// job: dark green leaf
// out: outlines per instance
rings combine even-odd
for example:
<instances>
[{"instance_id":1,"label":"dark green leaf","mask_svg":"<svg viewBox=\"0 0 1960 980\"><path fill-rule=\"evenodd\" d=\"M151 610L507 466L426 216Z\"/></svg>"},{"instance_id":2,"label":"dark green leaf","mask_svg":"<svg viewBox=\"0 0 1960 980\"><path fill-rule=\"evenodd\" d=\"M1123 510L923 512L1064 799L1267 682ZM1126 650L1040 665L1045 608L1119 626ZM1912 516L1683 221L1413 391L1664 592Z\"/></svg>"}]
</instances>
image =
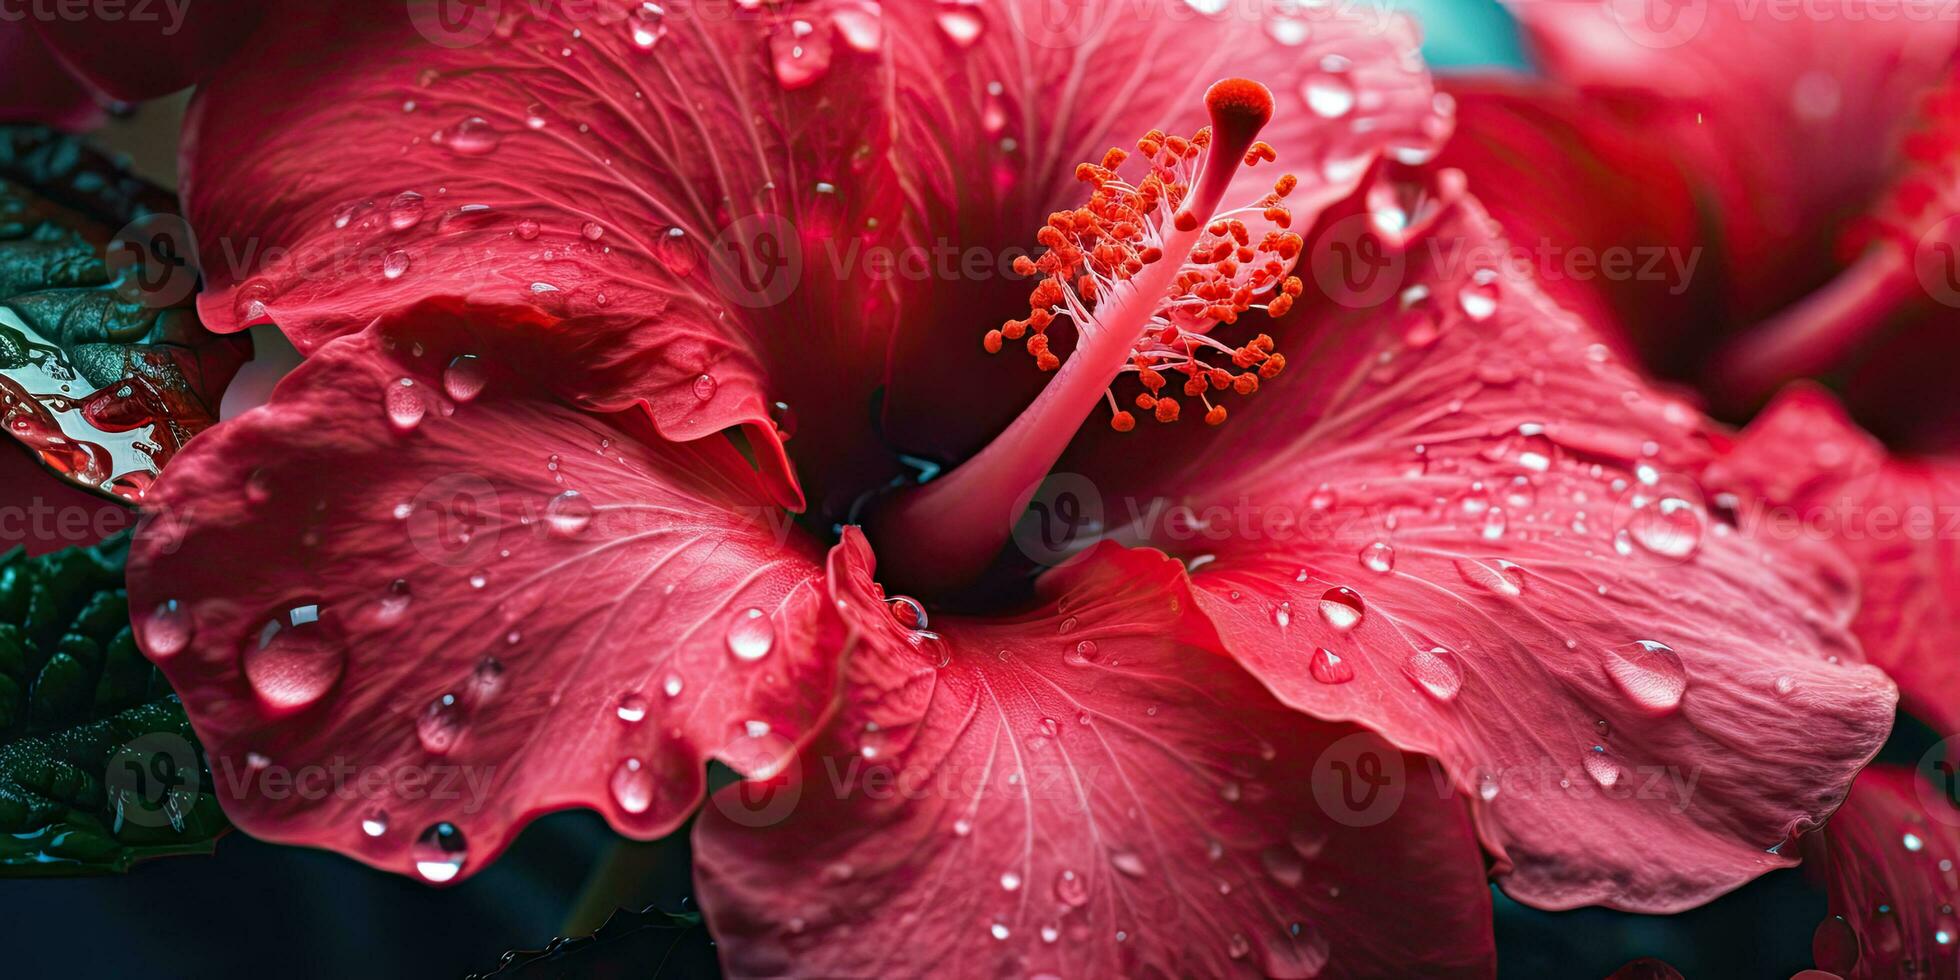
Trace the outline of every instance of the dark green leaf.
<instances>
[{"instance_id":1,"label":"dark green leaf","mask_svg":"<svg viewBox=\"0 0 1960 980\"><path fill-rule=\"evenodd\" d=\"M0 611L13 619L0 618L0 876L63 875L123 871L139 859L178 853L207 853L226 824L212 791L211 773L179 703L133 642L121 578L127 540L120 537L95 548L78 548L29 559L17 553L0 559Z\"/></svg>"}]
</instances>

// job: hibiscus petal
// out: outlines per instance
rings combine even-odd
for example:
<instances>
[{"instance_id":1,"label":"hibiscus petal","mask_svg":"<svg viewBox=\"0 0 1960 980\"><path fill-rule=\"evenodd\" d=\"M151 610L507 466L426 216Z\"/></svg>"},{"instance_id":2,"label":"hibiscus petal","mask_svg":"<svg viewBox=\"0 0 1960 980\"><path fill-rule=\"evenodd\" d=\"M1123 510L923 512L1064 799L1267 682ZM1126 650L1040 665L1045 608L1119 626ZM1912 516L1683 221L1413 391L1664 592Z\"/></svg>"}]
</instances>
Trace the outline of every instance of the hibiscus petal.
<instances>
[{"instance_id":1,"label":"hibiscus petal","mask_svg":"<svg viewBox=\"0 0 1960 980\"><path fill-rule=\"evenodd\" d=\"M1765 539L1811 538L1829 541L1842 548L1861 585L1861 601L1854 627L1868 658L1898 681L1906 709L1944 732L1960 731L1960 662L1952 653L1960 643L1960 618L1949 598L1960 594L1960 545L1947 530L1960 503L1960 463L1946 457L1895 458L1851 421L1829 392L1812 384L1790 386L1740 435L1732 451L1709 467L1708 486L1736 494L1746 529Z\"/></svg>"},{"instance_id":2,"label":"hibiscus petal","mask_svg":"<svg viewBox=\"0 0 1960 980\"><path fill-rule=\"evenodd\" d=\"M1362 722L1401 748L1440 757L1459 786L1476 793L1478 826L1514 898L1551 909L1594 903L1653 913L1691 907L1791 859L1772 850L1828 813L1888 732L1897 692L1878 670L1862 665L1847 630L1853 592L1832 552L1809 541L1773 546L1744 537L1709 512L1688 478L1706 457L1704 421L1683 405L1656 392L1531 287L1474 201L1443 199L1380 271L1384 306L1326 304L1275 325L1294 355L1285 374L1256 395L1259 424L1224 436L1193 460L1208 467L1209 483L1160 500L1105 498L1110 520L1191 560L1198 599L1233 654L1287 703L1323 719ZM1335 212L1325 236L1373 234Z\"/></svg>"},{"instance_id":3,"label":"hibiscus petal","mask_svg":"<svg viewBox=\"0 0 1960 980\"><path fill-rule=\"evenodd\" d=\"M1813 947L1819 968L1849 978L1913 976L1955 977L1953 945L1960 940L1960 922L1953 909L1960 900L1960 873L1954 869L1960 858L1960 804L1917 770L1898 766L1875 766L1861 773L1844 804L1821 833L1805 839L1805 853L1829 885L1831 918L1820 924Z\"/></svg>"},{"instance_id":4,"label":"hibiscus petal","mask_svg":"<svg viewBox=\"0 0 1960 980\"><path fill-rule=\"evenodd\" d=\"M890 441L914 453L941 460L965 459L999 431L1048 380L1017 358L991 358L980 348L981 333L1027 311L1027 282L993 273L1011 249L1034 249L1034 234L1054 210L1079 207L1087 198L1073 168L1115 146L1128 149L1151 128L1189 134L1207 123L1202 93L1221 77L1245 77L1265 83L1277 98L1277 112L1261 136L1278 151L1277 167L1247 168L1227 196L1232 204L1255 204L1282 171L1298 175L1300 187L1286 200L1297 228L1307 228L1321 208L1351 192L1376 157L1427 160L1450 131L1449 103L1436 100L1412 22L1383 10L1336 5L1195 4L1179 0L1102 0L1065 4L1017 0L970 7L989 25L963 57L948 59L934 46L894 47L903 99L898 146L931 152L906 170L920 186L924 231L939 236L916 244L982 245L996 262L982 275L940 273L907 285L904 328L897 337L884 419ZM936 16L933 4L904 4L906 20Z\"/></svg>"},{"instance_id":5,"label":"hibiscus petal","mask_svg":"<svg viewBox=\"0 0 1960 980\"><path fill-rule=\"evenodd\" d=\"M883 606L864 539L852 529L831 556L832 584L865 640L850 660L845 710L810 755L768 784L724 788L696 828L697 877L705 908L732 975L922 976L956 965L968 974L1226 976L1490 975L1493 961L1489 897L1461 798L1437 792L1422 763L1348 727L1312 721L1287 710L1206 645L1209 629L1191 617L1180 568L1157 553L1109 547L1043 579L1043 606L1014 620L950 620L932 638L902 630ZM1382 793L1342 798L1338 770L1353 763L1384 781Z\"/></svg>"},{"instance_id":6,"label":"hibiscus petal","mask_svg":"<svg viewBox=\"0 0 1960 980\"><path fill-rule=\"evenodd\" d=\"M552 400L498 363L528 363L517 349L475 359L470 314L419 307L410 316L322 346L279 386L269 404L209 431L179 458L151 494L155 513L134 549L128 579L138 638L181 696L212 759L227 813L246 831L271 840L332 848L380 867L451 881L485 866L534 815L589 805L625 834L647 839L672 831L701 799L706 758L764 773L807 737L829 711L841 635L822 593L820 555L765 496L748 463L723 439L672 445L656 437L638 414L589 415Z\"/></svg>"},{"instance_id":7,"label":"hibiscus petal","mask_svg":"<svg viewBox=\"0 0 1960 980\"><path fill-rule=\"evenodd\" d=\"M1611 3L1521 2L1510 3L1535 58L1553 80L1588 90L1595 110L1673 152L1713 206L1733 313L1746 320L1760 317L1818 284L1835 271L1831 255L1844 221L1869 209L1903 160L1898 148L1924 89L1940 81L1957 47L1954 32L1937 23L1946 13L1937 6L1858 0L1818 7L1768 8L1742 0L1678 3L1673 0L1615 0Z\"/></svg>"},{"instance_id":8,"label":"hibiscus petal","mask_svg":"<svg viewBox=\"0 0 1960 980\"><path fill-rule=\"evenodd\" d=\"M96 15L37 17L32 26L64 66L110 98L132 102L158 97L194 84L250 36L271 4L249 0L181 0L175 3L160 1L103 9Z\"/></svg>"},{"instance_id":9,"label":"hibiscus petal","mask_svg":"<svg viewBox=\"0 0 1960 980\"><path fill-rule=\"evenodd\" d=\"M31 122L73 129L87 128L101 115L92 97L69 75L28 25L17 22L0 22L0 64L7 65L7 75L0 87L0 122Z\"/></svg>"}]
</instances>

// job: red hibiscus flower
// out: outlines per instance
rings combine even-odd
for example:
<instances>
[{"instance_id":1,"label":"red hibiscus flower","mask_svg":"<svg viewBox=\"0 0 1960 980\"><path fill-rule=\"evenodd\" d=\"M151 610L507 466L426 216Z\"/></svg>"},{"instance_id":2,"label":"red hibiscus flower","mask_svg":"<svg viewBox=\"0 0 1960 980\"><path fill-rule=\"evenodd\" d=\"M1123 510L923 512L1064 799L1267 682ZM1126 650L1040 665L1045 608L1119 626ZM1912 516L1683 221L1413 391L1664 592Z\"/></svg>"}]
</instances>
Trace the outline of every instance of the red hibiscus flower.
<instances>
[{"instance_id":1,"label":"red hibiscus flower","mask_svg":"<svg viewBox=\"0 0 1960 980\"><path fill-rule=\"evenodd\" d=\"M263 406L194 440L148 495L155 518L129 562L138 637L183 698L239 826L444 883L481 869L538 813L584 805L637 838L671 833L698 808L711 759L746 777L717 791L694 829L702 903L735 973L916 974L954 964L973 972L1354 975L1491 971L1486 863L1509 894L1537 906L1676 911L1796 860L1782 846L1829 815L1890 728L1896 692L1850 637L1856 590L1825 549L1741 535L1688 489L1724 440L1688 403L1656 390L1521 272L1460 171L1431 164L1456 105L1433 90L1407 23L1159 2L705 2L475 10L458 22L387 4L280 8L200 87L187 136L185 194L208 280L199 311L220 332L274 322L309 356Z\"/></svg>"},{"instance_id":2,"label":"red hibiscus flower","mask_svg":"<svg viewBox=\"0 0 1960 980\"><path fill-rule=\"evenodd\" d=\"M1712 460L1700 479L1755 537L1828 540L1861 584L1854 629L1869 657L1899 681L1905 708L1947 734L1960 724L1952 648L1960 631L1952 600L1960 584L1954 520L1960 513L1960 463L1953 458L1956 404L1947 367L1960 295L1954 288L1955 35L1942 5L1848 3L1788 8L1725 2L1672 4L1517 4L1547 81L1480 78L1456 84L1462 135L1443 151L1443 161L1465 168L1511 236L1593 248L1635 245L1701 256L1694 276L1547 283L1563 304L1607 325L1654 370L1692 384L1721 412L1759 412L1735 442ZM1931 769L1918 783L1905 771L1869 772L1813 851L1825 852L1838 920L1820 929L1818 966L1863 977L1952 968L1950 819L1957 814ZM1525 167L1562 194L1500 197Z\"/></svg>"}]
</instances>

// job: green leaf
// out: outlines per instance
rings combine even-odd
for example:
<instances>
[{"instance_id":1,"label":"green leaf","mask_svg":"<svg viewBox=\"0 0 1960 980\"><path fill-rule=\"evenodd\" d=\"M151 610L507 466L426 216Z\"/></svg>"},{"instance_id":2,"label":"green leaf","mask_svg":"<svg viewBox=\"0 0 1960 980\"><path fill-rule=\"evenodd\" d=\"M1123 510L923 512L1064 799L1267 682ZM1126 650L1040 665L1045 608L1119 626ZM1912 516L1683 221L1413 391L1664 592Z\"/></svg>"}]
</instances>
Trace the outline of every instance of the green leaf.
<instances>
[{"instance_id":1,"label":"green leaf","mask_svg":"<svg viewBox=\"0 0 1960 980\"><path fill-rule=\"evenodd\" d=\"M168 460L191 436L215 423L222 392L252 351L246 336L218 337L201 328L193 301L199 279L193 235L175 212L174 196L127 173L117 163L73 137L39 126L0 125L0 395L0 427L32 449L49 469L72 482L101 493L137 500Z\"/></svg>"},{"instance_id":2,"label":"green leaf","mask_svg":"<svg viewBox=\"0 0 1960 980\"><path fill-rule=\"evenodd\" d=\"M0 558L0 877L69 875L126 871L138 859L181 853L208 853L227 825L217 803L207 762L180 705L157 670L140 655L132 636L122 578L127 536L100 545L27 558L20 548Z\"/></svg>"},{"instance_id":3,"label":"green leaf","mask_svg":"<svg viewBox=\"0 0 1960 980\"><path fill-rule=\"evenodd\" d=\"M591 936L555 939L542 950L506 952L498 968L486 974L472 975L471 980L555 980L561 978L584 980L659 980L663 978L704 978L720 976L716 950L698 913L671 913L649 908L638 911L620 908Z\"/></svg>"}]
</instances>

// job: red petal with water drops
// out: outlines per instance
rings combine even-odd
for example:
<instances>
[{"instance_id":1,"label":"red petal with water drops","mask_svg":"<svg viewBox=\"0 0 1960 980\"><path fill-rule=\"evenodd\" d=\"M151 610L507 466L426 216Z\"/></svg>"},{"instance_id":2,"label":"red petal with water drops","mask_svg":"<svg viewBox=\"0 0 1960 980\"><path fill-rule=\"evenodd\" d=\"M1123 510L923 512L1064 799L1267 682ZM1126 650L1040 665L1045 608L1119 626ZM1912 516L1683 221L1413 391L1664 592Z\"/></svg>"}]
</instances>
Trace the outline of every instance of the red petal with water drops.
<instances>
[{"instance_id":1,"label":"red petal with water drops","mask_svg":"<svg viewBox=\"0 0 1960 980\"><path fill-rule=\"evenodd\" d=\"M304 352L427 297L461 297L581 320L582 332L558 335L551 357L600 368L579 393L595 407L646 401L663 435L687 441L741 425L793 504L798 496L782 448L787 431L825 451L799 460L799 474L823 487L875 446L863 437L893 320L890 282L874 277L861 252L901 225L902 183L892 177L889 59L848 44L838 20L862 30L876 8L837 0L788 6L715 2L471 5L460 24L404 19L400 3L372 1L282 13L200 93L193 109L185 191L211 287L200 304L220 330L275 320ZM268 90L306 94L268 104ZM799 64L823 54L825 69Z\"/></svg>"},{"instance_id":2,"label":"red petal with water drops","mask_svg":"<svg viewBox=\"0 0 1960 980\"><path fill-rule=\"evenodd\" d=\"M1832 395L1813 384L1788 387L1739 437L1733 451L1711 466L1705 480L1712 490L1734 494L1733 507L1751 535L1771 540L1805 539L1831 543L1843 549L1863 591L1854 627L1868 658L1898 681L1906 709L1946 733L1960 731L1960 662L1952 653L1960 642L1960 618L1953 601L1960 596L1960 544L1952 533L1953 515L1960 512L1960 463L1949 457L1894 457L1850 420Z\"/></svg>"},{"instance_id":3,"label":"red petal with water drops","mask_svg":"<svg viewBox=\"0 0 1960 980\"><path fill-rule=\"evenodd\" d=\"M1846 801L1822 832L1804 839L1805 856L1830 889L1829 917L1819 924L1812 943L1817 968L1848 978L1916 976L1950 978L1960 975L1953 948L1960 943L1960 917L1953 906L1960 901L1960 811L1947 774L1937 769L1917 770L1901 766L1874 766L1860 775Z\"/></svg>"},{"instance_id":4,"label":"red petal with water drops","mask_svg":"<svg viewBox=\"0 0 1960 980\"><path fill-rule=\"evenodd\" d=\"M1264 83L1277 98L1276 111L1260 137L1277 151L1277 164L1242 170L1226 199L1234 205L1258 202L1282 172L1296 174L1300 185L1287 200L1295 229L1306 229L1320 209L1351 191L1373 160L1385 155L1412 162L1428 159L1450 131L1449 104L1437 102L1412 23L1385 10L1350 5L1208 4L1176 0L1098 0L1061 4L1036 0L1006 2L887 5L888 16L905 23L957 14L985 25L964 55L948 58L939 41L918 31L897 32L894 51L906 105L898 145L930 152L904 169L922 187L923 235L916 245L983 246L982 274L937 274L909 284L906 323L897 337L885 414L888 439L905 450L940 460L964 459L999 432L1048 380L1019 359L988 357L978 340L985 330L1027 312L1028 281L998 273L1015 253L1035 248L1034 235L1054 210L1079 208L1088 195L1074 174L1077 163L1100 161L1109 146L1129 150L1152 128L1188 135L1207 122L1203 92L1222 77L1241 77ZM1069 350L1072 327L1057 326L1057 350Z\"/></svg>"},{"instance_id":5,"label":"red petal with water drops","mask_svg":"<svg viewBox=\"0 0 1960 980\"><path fill-rule=\"evenodd\" d=\"M698 888L731 975L919 976L949 969L972 975L1145 976L1480 976L1493 972L1489 893L1461 798L1439 790L1422 759L1387 748L1375 736L1291 713L1215 651L1208 625L1190 615L1181 569L1158 553L1107 547L1043 579L1041 606L1013 618L932 620L933 636L898 625L885 607L862 536L850 530L831 558L831 581L863 638L848 666L846 706L824 739L770 783L734 785L717 794L695 831Z\"/></svg>"},{"instance_id":6,"label":"red petal with water drops","mask_svg":"<svg viewBox=\"0 0 1960 980\"><path fill-rule=\"evenodd\" d=\"M1820 6L1775 8L1740 0L1615 0L1611 2L1520 2L1510 4L1541 67L1556 81L1587 90L1596 110L1673 153L1715 209L1713 219L1731 314L1743 322L1760 317L1823 282L1835 269L1833 250L1848 220L1869 210L1904 161L1899 142L1913 123L1921 91L1941 80L1957 45L1940 6L1857 0Z\"/></svg>"},{"instance_id":7,"label":"red petal with water drops","mask_svg":"<svg viewBox=\"0 0 1960 980\"><path fill-rule=\"evenodd\" d=\"M1706 423L1613 358L1594 333L1550 306L1520 272L1474 200L1443 198L1377 272L1382 288L1279 321L1293 356L1285 374L1259 393L1259 422L1213 447L1209 480L1162 499L1105 499L1110 525L1162 544L1192 563L1197 596L1233 654L1287 703L1319 718L1364 723L1404 749L1442 758L1456 784L1476 796L1476 818L1510 895L1544 908L1599 904L1652 913L1692 907L1794 858L1772 850L1828 814L1889 731L1897 692L1880 671L1861 664L1848 629L1854 598L1843 563L1817 543L1753 541L1713 515L1689 477L1706 457ZM1353 677L1336 683L1316 676L1320 648L1338 655ZM1374 234L1339 218L1327 234Z\"/></svg>"},{"instance_id":8,"label":"red petal with water drops","mask_svg":"<svg viewBox=\"0 0 1960 980\"><path fill-rule=\"evenodd\" d=\"M530 363L517 349L482 358L456 319L424 314L326 344L281 383L270 403L199 437L154 488L151 522L133 547L128 579L137 637L182 698L211 759L222 803L239 827L270 840L330 848L380 867L452 882L487 865L531 817L564 807L591 806L627 835L648 839L672 831L700 801L710 756L746 772L768 772L816 728L830 708L841 635L821 590L821 554L768 499L749 463L723 438L674 445L657 437L640 414L591 415L553 400L499 363Z\"/></svg>"},{"instance_id":9,"label":"red petal with water drops","mask_svg":"<svg viewBox=\"0 0 1960 980\"><path fill-rule=\"evenodd\" d=\"M36 16L30 24L65 67L109 98L133 102L161 96L199 82L250 35L271 3L260 0L156 0L97 10L83 16Z\"/></svg>"},{"instance_id":10,"label":"red petal with water drops","mask_svg":"<svg viewBox=\"0 0 1960 980\"><path fill-rule=\"evenodd\" d=\"M1458 130L1438 156L1437 165L1462 169L1480 201L1533 261L1537 283L1556 304L1640 355L1643 363L1673 377L1692 374L1700 365L1680 362L1684 340L1707 344L1714 293L1723 277L1711 271L1717 258L1706 250L1694 189L1668 147L1600 112L1597 103L1547 83L1507 76L1445 77L1442 88L1455 100Z\"/></svg>"}]
</instances>

